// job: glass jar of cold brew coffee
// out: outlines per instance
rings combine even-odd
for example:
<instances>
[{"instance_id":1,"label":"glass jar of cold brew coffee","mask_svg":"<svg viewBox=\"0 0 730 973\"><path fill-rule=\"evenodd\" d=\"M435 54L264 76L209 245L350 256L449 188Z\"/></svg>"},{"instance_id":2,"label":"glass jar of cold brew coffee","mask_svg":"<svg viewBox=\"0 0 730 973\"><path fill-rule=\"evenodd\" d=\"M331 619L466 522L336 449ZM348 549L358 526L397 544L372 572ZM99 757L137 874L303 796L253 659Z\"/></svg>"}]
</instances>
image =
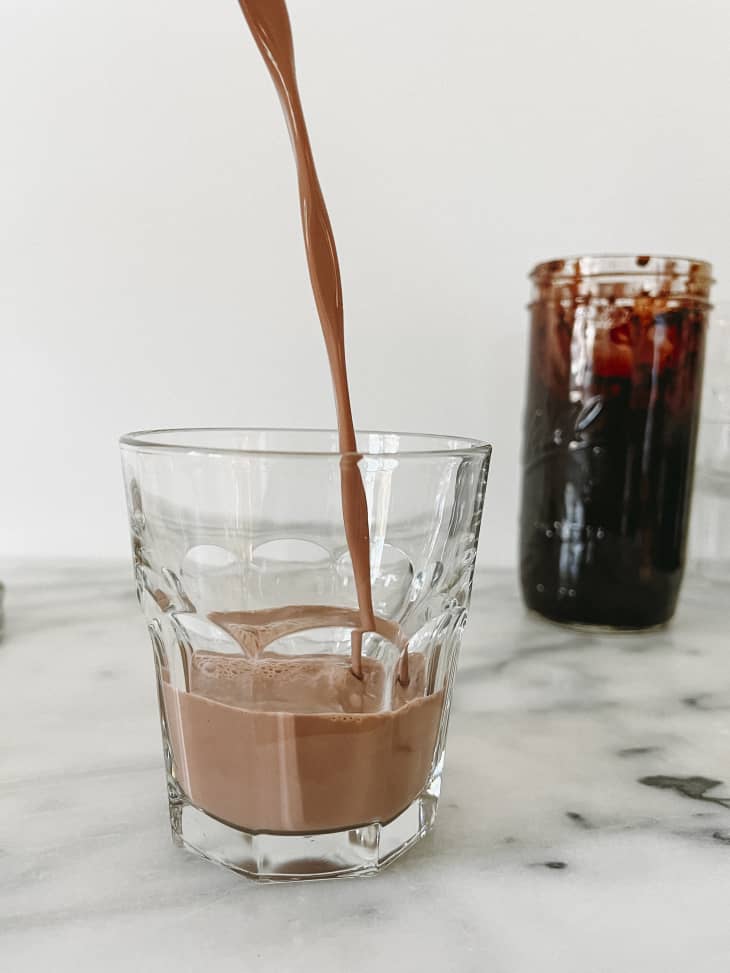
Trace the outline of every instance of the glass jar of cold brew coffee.
<instances>
[{"instance_id":1,"label":"glass jar of cold brew coffee","mask_svg":"<svg viewBox=\"0 0 730 973\"><path fill-rule=\"evenodd\" d=\"M666 623L674 613L683 572L699 411L705 336L712 279L710 264L696 260L646 256L587 256L541 263L531 273L533 287L527 401L524 430L520 557L522 590L528 607L557 622L622 629L643 629Z\"/></svg>"}]
</instances>

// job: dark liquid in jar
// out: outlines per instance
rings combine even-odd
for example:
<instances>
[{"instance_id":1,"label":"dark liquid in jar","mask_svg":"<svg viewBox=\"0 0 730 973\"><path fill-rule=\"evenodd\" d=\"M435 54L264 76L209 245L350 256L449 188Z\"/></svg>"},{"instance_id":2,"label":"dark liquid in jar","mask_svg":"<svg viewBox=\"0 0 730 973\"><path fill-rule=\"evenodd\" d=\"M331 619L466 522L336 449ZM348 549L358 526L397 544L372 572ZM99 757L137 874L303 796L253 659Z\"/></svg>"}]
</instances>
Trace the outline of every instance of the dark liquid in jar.
<instances>
[{"instance_id":1,"label":"dark liquid in jar","mask_svg":"<svg viewBox=\"0 0 730 973\"><path fill-rule=\"evenodd\" d=\"M557 622L635 629L663 624L674 614L683 571L700 395L707 306L690 299L646 297L535 301L531 309L531 341L528 398L525 426L520 565L524 597L528 607Z\"/></svg>"}]
</instances>

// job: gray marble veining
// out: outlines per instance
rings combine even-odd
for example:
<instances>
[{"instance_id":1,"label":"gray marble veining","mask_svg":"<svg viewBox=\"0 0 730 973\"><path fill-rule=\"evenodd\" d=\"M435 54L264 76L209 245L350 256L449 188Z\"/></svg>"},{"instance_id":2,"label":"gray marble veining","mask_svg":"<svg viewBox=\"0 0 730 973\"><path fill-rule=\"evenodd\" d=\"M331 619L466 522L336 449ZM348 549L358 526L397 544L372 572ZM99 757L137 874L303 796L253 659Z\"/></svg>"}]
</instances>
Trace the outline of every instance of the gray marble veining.
<instances>
[{"instance_id":1,"label":"gray marble veining","mask_svg":"<svg viewBox=\"0 0 730 973\"><path fill-rule=\"evenodd\" d=\"M135 599L130 568L119 564L29 562L2 566L6 589L6 638L0 646L0 961L6 970L200 970L302 970L434 970L587 973L726 970L730 964L730 932L725 913L730 890L730 590L688 579L677 619L668 630L646 635L598 636L570 632L524 615L511 574L485 571L479 575L458 676L439 819L435 832L391 869L373 880L255 888L238 877L175 849L169 839L150 649Z\"/></svg>"}]
</instances>

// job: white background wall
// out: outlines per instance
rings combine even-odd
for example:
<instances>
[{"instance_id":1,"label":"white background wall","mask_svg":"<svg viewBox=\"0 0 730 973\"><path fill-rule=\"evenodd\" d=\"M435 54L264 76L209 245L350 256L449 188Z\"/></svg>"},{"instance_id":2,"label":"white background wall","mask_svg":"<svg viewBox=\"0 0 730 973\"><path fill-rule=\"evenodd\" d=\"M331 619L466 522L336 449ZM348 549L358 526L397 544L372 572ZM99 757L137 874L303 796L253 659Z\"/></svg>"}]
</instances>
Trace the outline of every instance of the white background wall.
<instances>
[{"instance_id":1,"label":"white background wall","mask_svg":"<svg viewBox=\"0 0 730 973\"><path fill-rule=\"evenodd\" d=\"M670 252L708 258L715 262L719 297L730 295L730 5L727 0L551 0L450 0L290 0L305 107L340 249L355 412L360 425L488 436L495 446L481 561L502 564L514 560L528 270L536 260L581 251ZM127 554L128 544L115 438L127 429L184 424L332 425L333 410L323 348L306 277L291 155L271 84L233 0L1 0L0 15L0 421L2 433L0 540L1 553Z\"/></svg>"}]
</instances>

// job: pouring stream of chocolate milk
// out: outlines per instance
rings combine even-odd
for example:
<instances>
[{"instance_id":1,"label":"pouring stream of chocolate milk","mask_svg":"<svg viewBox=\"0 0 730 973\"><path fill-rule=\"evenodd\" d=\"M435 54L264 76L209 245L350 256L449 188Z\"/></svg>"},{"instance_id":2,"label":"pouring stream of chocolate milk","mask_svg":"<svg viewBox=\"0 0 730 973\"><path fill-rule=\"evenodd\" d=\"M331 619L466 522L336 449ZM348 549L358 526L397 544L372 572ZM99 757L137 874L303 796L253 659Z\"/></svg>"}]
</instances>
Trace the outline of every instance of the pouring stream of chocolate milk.
<instances>
[{"instance_id":1,"label":"pouring stream of chocolate milk","mask_svg":"<svg viewBox=\"0 0 730 973\"><path fill-rule=\"evenodd\" d=\"M238 0L244 15L273 80L284 110L296 159L302 224L311 283L324 337L335 394L339 439L342 503L345 532L352 563L359 609L360 626L352 632L351 653L352 672L362 678L361 650L363 633L376 630L370 579L370 548L367 503L359 467L346 366L341 278L333 231L316 171L296 78L292 33L286 3L282 0ZM401 681L407 682L407 650L403 652L400 675Z\"/></svg>"}]
</instances>

